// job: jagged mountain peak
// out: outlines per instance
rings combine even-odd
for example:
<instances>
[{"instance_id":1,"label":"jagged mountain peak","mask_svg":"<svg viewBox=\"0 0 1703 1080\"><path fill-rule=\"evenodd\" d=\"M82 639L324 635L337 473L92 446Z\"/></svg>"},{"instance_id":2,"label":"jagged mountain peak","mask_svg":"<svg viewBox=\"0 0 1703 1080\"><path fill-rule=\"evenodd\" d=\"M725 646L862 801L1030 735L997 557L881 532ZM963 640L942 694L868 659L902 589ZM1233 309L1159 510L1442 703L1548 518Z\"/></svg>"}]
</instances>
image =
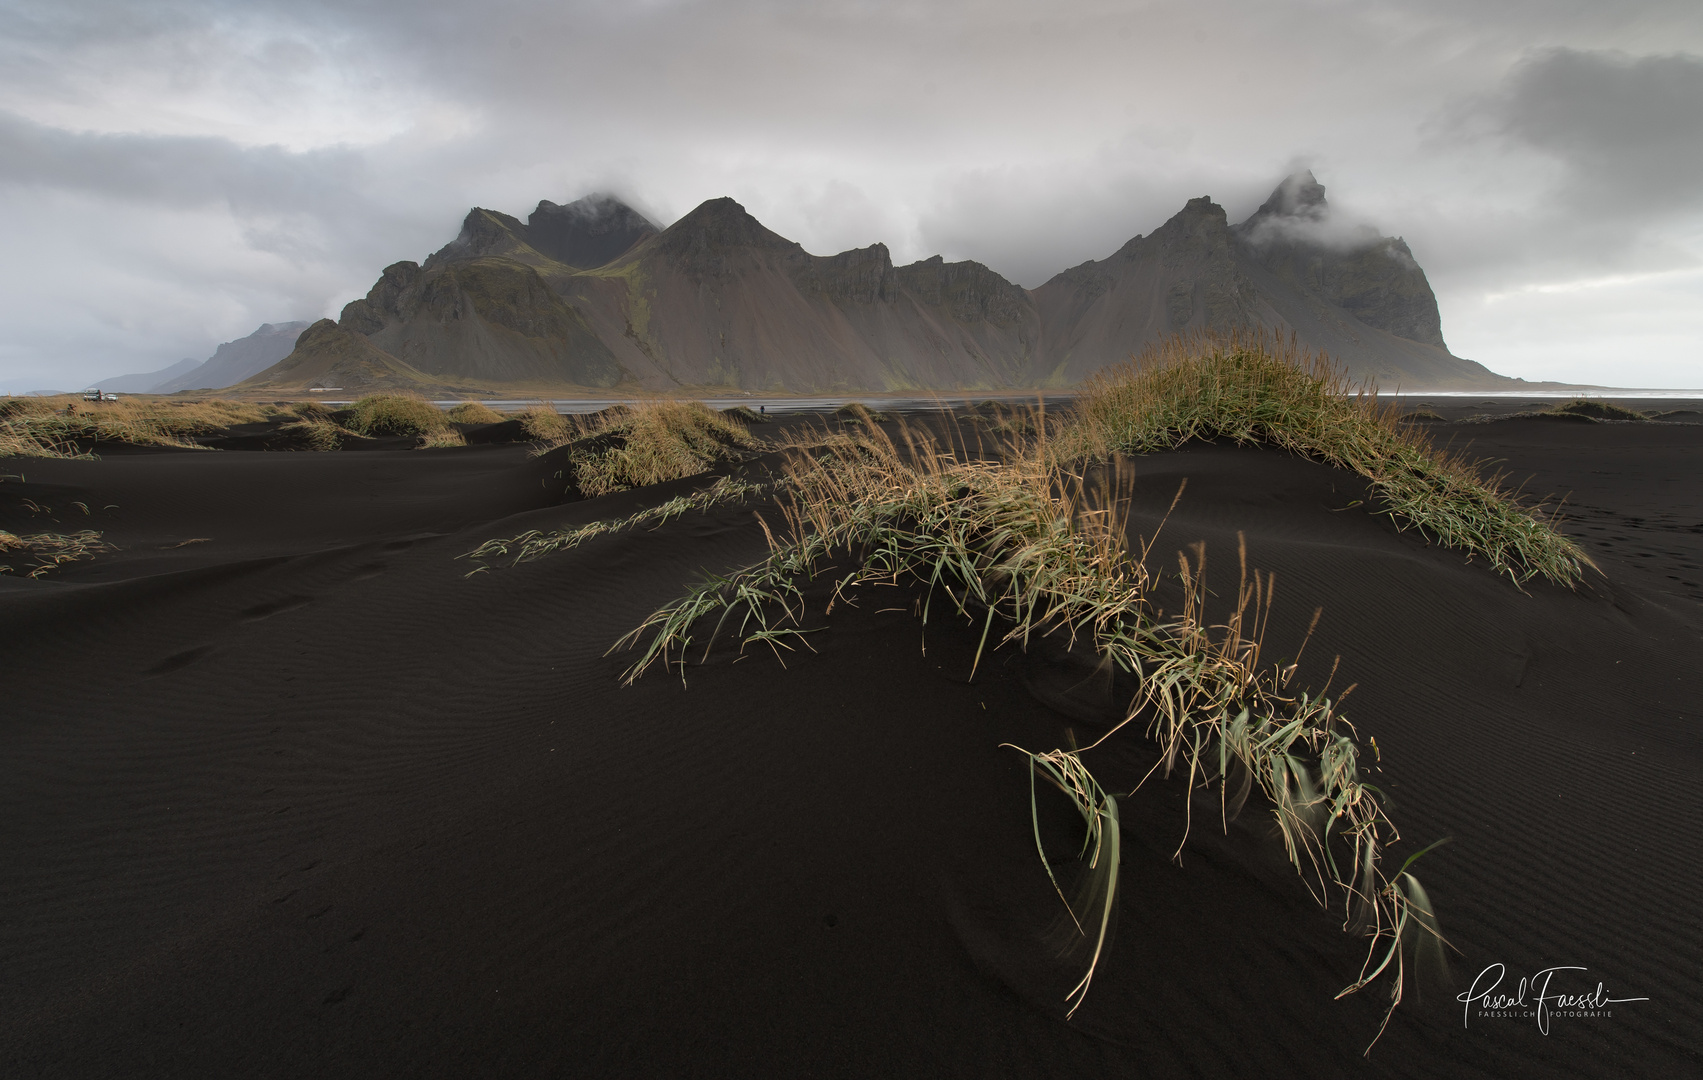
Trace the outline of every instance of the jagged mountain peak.
<instances>
[{"instance_id":1,"label":"jagged mountain peak","mask_svg":"<svg viewBox=\"0 0 1703 1080\"><path fill-rule=\"evenodd\" d=\"M799 246L766 228L739 203L730 197L721 197L705 201L667 229L664 234L672 237L701 235L723 243L741 244L759 246Z\"/></svg>"},{"instance_id":2,"label":"jagged mountain peak","mask_svg":"<svg viewBox=\"0 0 1703 1080\"><path fill-rule=\"evenodd\" d=\"M606 232L617 227L626 226L656 230L656 226L640 213L615 195L604 192L594 192L567 204L558 204L546 199L540 201L529 219L528 225L536 226L542 218L557 217L581 221L599 232Z\"/></svg>"},{"instance_id":3,"label":"jagged mountain peak","mask_svg":"<svg viewBox=\"0 0 1703 1080\"><path fill-rule=\"evenodd\" d=\"M1263 217L1284 217L1320 220L1329 215L1330 208L1326 198L1326 190L1310 170L1301 170L1285 178L1249 220L1250 223Z\"/></svg>"},{"instance_id":4,"label":"jagged mountain peak","mask_svg":"<svg viewBox=\"0 0 1703 1080\"><path fill-rule=\"evenodd\" d=\"M346 306L339 329L409 369L371 377L610 386L626 382L651 388L721 387L804 391L1070 385L1178 331L1272 327L1334 354L1358 375L1435 385L1494 382L1496 375L1446 352L1433 293L1407 248L1331 208L1316 177L1304 170L1285 178L1256 213L1235 227L1209 195L1191 199L1158 228L1123 245L1116 256L1080 264L1033 290L1023 289L981 263L930 257L896 268L884 243L818 256L764 226L734 198L707 199L662 231L616 197L597 193L564 205L541 199L526 222L484 207L469 211L457 239L424 264L394 263L366 297ZM319 328L298 348L300 364L278 370L285 382L312 374L306 358L324 356L327 374L359 343Z\"/></svg>"},{"instance_id":5,"label":"jagged mountain peak","mask_svg":"<svg viewBox=\"0 0 1703 1080\"><path fill-rule=\"evenodd\" d=\"M809 259L800 245L769 230L732 198L722 197L704 202L663 231L658 239L660 250L678 269L695 276L722 277L728 272L730 257L743 257L752 253L765 253L788 260L805 260Z\"/></svg>"},{"instance_id":6,"label":"jagged mountain peak","mask_svg":"<svg viewBox=\"0 0 1703 1080\"><path fill-rule=\"evenodd\" d=\"M1436 299L1425 276L1402 239L1382 236L1377 228L1335 212L1326 199L1324 186L1307 170L1285 177L1258 211L1232 230L1247 259L1286 285L1355 317L1361 323L1401 338L1446 350Z\"/></svg>"},{"instance_id":7,"label":"jagged mountain peak","mask_svg":"<svg viewBox=\"0 0 1703 1080\"><path fill-rule=\"evenodd\" d=\"M517 219L501 212L476 206L469 210L455 239L429 257L423 266L430 268L449 260L475 258L491 255L508 255L529 246L526 239L526 226Z\"/></svg>"},{"instance_id":8,"label":"jagged mountain peak","mask_svg":"<svg viewBox=\"0 0 1703 1080\"><path fill-rule=\"evenodd\" d=\"M562 206L546 199L540 201L527 223L527 238L532 247L553 259L581 269L591 269L603 266L624 254L637 244L660 231L655 224L615 196L604 193L594 193Z\"/></svg>"}]
</instances>

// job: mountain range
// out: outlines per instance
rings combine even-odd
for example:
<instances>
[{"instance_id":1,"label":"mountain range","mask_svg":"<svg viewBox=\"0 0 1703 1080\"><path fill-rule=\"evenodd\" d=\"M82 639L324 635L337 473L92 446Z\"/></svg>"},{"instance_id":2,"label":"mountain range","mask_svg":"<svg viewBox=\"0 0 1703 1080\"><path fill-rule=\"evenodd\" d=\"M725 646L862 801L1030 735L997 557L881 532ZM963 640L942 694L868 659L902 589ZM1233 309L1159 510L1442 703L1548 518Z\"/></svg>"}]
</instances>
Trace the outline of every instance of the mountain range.
<instances>
[{"instance_id":1,"label":"mountain range","mask_svg":"<svg viewBox=\"0 0 1703 1080\"><path fill-rule=\"evenodd\" d=\"M389 265L367 295L303 331L290 355L237 385L244 391L409 389L442 393L556 388L759 392L966 391L1067 387L1175 332L1264 327L1297 334L1304 345L1330 353L1355 376L1413 388L1490 388L1517 384L1448 351L1434 294L1404 240L1336 221L1317 179L1305 171L1286 178L1252 216L1235 225L1211 198L1196 198L1152 233L1131 239L1109 257L1067 269L1034 290L1023 289L981 263L932 258L896 267L883 243L822 257L767 229L731 198L712 198L664 230L612 196L595 195L564 205L542 201L525 222L491 209L470 210L456 239L422 262Z\"/></svg>"},{"instance_id":2,"label":"mountain range","mask_svg":"<svg viewBox=\"0 0 1703 1080\"><path fill-rule=\"evenodd\" d=\"M100 381L98 388L109 392L168 394L186 390L219 389L229 387L253 376L288 356L295 348L296 341L309 324L303 321L263 324L249 336L220 344L212 356L203 361L187 358L159 371L111 377Z\"/></svg>"}]
</instances>

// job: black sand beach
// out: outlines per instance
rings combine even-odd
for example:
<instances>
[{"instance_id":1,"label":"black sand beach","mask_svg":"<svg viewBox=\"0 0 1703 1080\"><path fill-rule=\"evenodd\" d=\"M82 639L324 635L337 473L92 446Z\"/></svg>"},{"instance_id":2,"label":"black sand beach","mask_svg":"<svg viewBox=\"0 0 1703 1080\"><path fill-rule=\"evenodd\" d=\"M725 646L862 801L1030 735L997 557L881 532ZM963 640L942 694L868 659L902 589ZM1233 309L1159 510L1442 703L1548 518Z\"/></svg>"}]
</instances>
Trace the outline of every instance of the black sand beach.
<instances>
[{"instance_id":1,"label":"black sand beach","mask_svg":"<svg viewBox=\"0 0 1703 1080\"><path fill-rule=\"evenodd\" d=\"M1024 688L1047 682L1046 661L1003 649L967 681L980 628L914 618L912 592L867 589L823 619L827 591L812 594L814 653L715 652L704 665L619 685L631 657L609 646L700 574L750 563L767 549L751 506L727 506L474 577L460 555L490 538L617 517L706 485L703 477L561 505L551 463L516 446L322 453L135 451L92 461L0 460L0 528L99 528L117 549L38 581L0 577L6 682L0 729L0 1076L270 1076L1679 1077L1703 1072L1699 671L1703 671L1703 425L1507 421L1436 425L1434 437L1497 460L1533 494L1569 493L1567 527L1603 570L1578 591L1509 581L1365 510L1366 483L1351 474L1273 451L1204 443L1141 458L1132 528L1150 536L1185 476L1189 486L1155 546L1156 557L1204 540L1210 582L1234 590L1238 531L1253 565L1278 576L1268 652L1290 655L1322 606L1300 680L1357 684L1343 711L1378 748L1403 857L1452 836L1416 865L1453 945L1452 987L1420 983L1369 1055L1384 1004L1379 988L1333 1001L1359 970L1364 945L1311 899L1261 814L1245 814L1224 833L1200 801L1180 866L1171 860L1186 821L1183 781L1155 779L1122 803L1124 864L1115 935L1083 1008L1066 1023L1064 999L1082 964L1055 958L1045 934L1062 910L1034 851L1025 761L1002 741L1042 750L1094 734ZM1493 964L1507 965L1503 991L1558 965L1550 991L1636 999L1574 1015L1484 1017L1455 998ZM1127 792L1153 760L1133 731L1094 760L1103 779Z\"/></svg>"}]
</instances>

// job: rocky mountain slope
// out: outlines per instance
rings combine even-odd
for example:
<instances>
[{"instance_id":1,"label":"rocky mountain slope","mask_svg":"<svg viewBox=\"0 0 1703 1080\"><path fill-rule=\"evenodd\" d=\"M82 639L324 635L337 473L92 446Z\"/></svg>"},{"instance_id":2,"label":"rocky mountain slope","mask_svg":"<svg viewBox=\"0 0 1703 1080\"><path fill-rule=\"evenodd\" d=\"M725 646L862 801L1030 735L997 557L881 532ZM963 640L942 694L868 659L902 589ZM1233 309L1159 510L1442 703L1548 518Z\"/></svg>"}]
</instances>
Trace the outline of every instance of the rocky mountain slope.
<instances>
[{"instance_id":1,"label":"rocky mountain slope","mask_svg":"<svg viewBox=\"0 0 1703 1080\"><path fill-rule=\"evenodd\" d=\"M122 393L150 393L167 394L190 389L221 389L245 380L281 360L292 352L298 338L309 323L299 322L265 323L249 336L220 344L211 357L203 361L187 358L159 371L112 377L100 381L100 389Z\"/></svg>"},{"instance_id":2,"label":"rocky mountain slope","mask_svg":"<svg viewBox=\"0 0 1703 1080\"><path fill-rule=\"evenodd\" d=\"M422 263L397 262L335 322L316 325L288 359L244 382L242 390L302 389L312 385L415 385L418 389L525 388L788 391L983 390L1069 386L1175 332L1263 327L1298 332L1303 342L1386 386L1487 388L1511 382L1447 351L1432 290L1403 240L1335 222L1321 186L1307 172L1288 178L1255 214L1236 226L1210 198L1195 199L1153 233L1133 238L1111 256L1066 270L1032 292L980 264L929 259L896 268L882 243L822 257L769 230L729 198L710 200L664 230L612 197L595 195L564 206L542 201L526 222L486 208L470 211L457 238Z\"/></svg>"}]
</instances>

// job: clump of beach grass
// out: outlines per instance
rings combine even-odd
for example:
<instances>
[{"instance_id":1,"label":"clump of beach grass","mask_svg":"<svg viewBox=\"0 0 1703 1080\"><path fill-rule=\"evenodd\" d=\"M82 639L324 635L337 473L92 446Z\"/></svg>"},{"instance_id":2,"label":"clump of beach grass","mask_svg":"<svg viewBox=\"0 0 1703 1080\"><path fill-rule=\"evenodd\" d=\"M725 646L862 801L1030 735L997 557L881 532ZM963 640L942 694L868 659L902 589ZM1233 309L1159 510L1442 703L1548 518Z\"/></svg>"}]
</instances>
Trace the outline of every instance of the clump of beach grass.
<instances>
[{"instance_id":1,"label":"clump of beach grass","mask_svg":"<svg viewBox=\"0 0 1703 1080\"><path fill-rule=\"evenodd\" d=\"M453 422L459 424L488 424L501 422L505 419L502 415L479 401L463 401L448 410L448 418Z\"/></svg>"},{"instance_id":2,"label":"clump of beach grass","mask_svg":"<svg viewBox=\"0 0 1703 1080\"><path fill-rule=\"evenodd\" d=\"M321 402L309 400L292 403L289 407L289 413L305 421L331 422L333 417L333 411L329 409Z\"/></svg>"},{"instance_id":3,"label":"clump of beach grass","mask_svg":"<svg viewBox=\"0 0 1703 1080\"><path fill-rule=\"evenodd\" d=\"M22 536L0 529L0 573L17 574L31 578L39 578L65 564L91 558L97 553L116 549L103 541L99 531L86 530L68 534L43 533Z\"/></svg>"},{"instance_id":4,"label":"clump of beach grass","mask_svg":"<svg viewBox=\"0 0 1703 1080\"><path fill-rule=\"evenodd\" d=\"M861 402L851 402L839 407L834 414L835 419L844 424L850 424L873 425L890 419L885 414L873 411Z\"/></svg>"},{"instance_id":5,"label":"clump of beach grass","mask_svg":"<svg viewBox=\"0 0 1703 1080\"><path fill-rule=\"evenodd\" d=\"M421 436L416 449L436 449L462 447L467 445L465 437L460 432L453 429L446 429L429 433Z\"/></svg>"},{"instance_id":6,"label":"clump of beach grass","mask_svg":"<svg viewBox=\"0 0 1703 1080\"><path fill-rule=\"evenodd\" d=\"M284 424L277 429L279 437L288 449L321 452L338 451L347 439L356 435L330 419L309 418Z\"/></svg>"},{"instance_id":7,"label":"clump of beach grass","mask_svg":"<svg viewBox=\"0 0 1703 1080\"><path fill-rule=\"evenodd\" d=\"M1611 420L1641 422L1647 421L1649 417L1644 414L1629 408L1601 400L1581 397L1570 401L1553 405L1546 411L1552 415L1575 417L1586 417L1596 420Z\"/></svg>"},{"instance_id":8,"label":"clump of beach grass","mask_svg":"<svg viewBox=\"0 0 1703 1080\"><path fill-rule=\"evenodd\" d=\"M1051 446L1061 461L1105 458L1115 453L1138 454L1175 448L1192 439L1223 439L1274 446L1352 471L1369 480L1376 499L1399 526L1414 527L1434 542L1478 556L1519 585L1538 577L1569 587L1579 581L1590 559L1555 528L1555 519L1525 504L1495 476L1486 476L1475 462L1438 450L1415 425L1402 422L1394 408L1379 403L1375 388L1354 386L1325 356L1302 352L1295 343L1262 333L1177 338L1134 361L1102 372L1087 384L1073 417L1061 423Z\"/></svg>"},{"instance_id":9,"label":"clump of beach grass","mask_svg":"<svg viewBox=\"0 0 1703 1080\"><path fill-rule=\"evenodd\" d=\"M1179 558L1187 602L1168 618L1152 602L1147 550L1128 552L1118 494L1095 501L1077 473L1061 468L1044 435L998 460L966 460L908 432L903 453L877 429L867 427L791 449L782 490L786 531L764 560L726 575L710 576L650 617L615 646L641 649L626 682L659 665L680 668L706 625L705 655L725 630L744 648L761 643L779 653L804 639L802 582L844 559L851 564L832 589L836 601L860 586L911 581L927 586L921 612L925 623L938 593L953 612L982 623L971 676L987 648L1059 631L1090 643L1103 661L1135 676L1141 685L1122 722L1091 747L1023 752L1036 774L1067 795L1085 820L1088 874L1081 913L1058 890L1079 932L1093 950L1085 975L1065 999L1073 1013L1088 992L1104 949L1117 888L1121 838L1116 799L1095 780L1083 758L1130 724L1143 724L1160 749L1153 772L1186 771L1190 790L1216 782L1226 824L1256 783L1269 801L1289 858L1324 904L1341 895L1346 927L1370 938L1366 964L1345 995L1389 974L1392 1011L1401 1000L1407 952L1442 939L1429 901L1406 865L1392 875L1380 868L1383 850L1398 839L1377 790L1361 781L1353 732L1324 693L1291 690L1296 664L1262 665L1259 643L1271 598L1271 580L1244 567L1234 613L1223 623L1207 624L1202 552ZM1031 798L1037 847L1042 846L1032 785ZM1040 854L1056 889L1059 885L1043 849Z\"/></svg>"},{"instance_id":10,"label":"clump of beach grass","mask_svg":"<svg viewBox=\"0 0 1703 1080\"><path fill-rule=\"evenodd\" d=\"M423 398L397 394L371 395L358 401L348 411L343 425L358 434L371 437L384 436L428 436L447 430L450 422L444 411Z\"/></svg>"},{"instance_id":11,"label":"clump of beach grass","mask_svg":"<svg viewBox=\"0 0 1703 1080\"><path fill-rule=\"evenodd\" d=\"M519 421L527 438L548 445L557 445L573 437L581 431L581 426L575 421L560 413L553 403L541 403L516 412L511 418Z\"/></svg>"},{"instance_id":12,"label":"clump of beach grass","mask_svg":"<svg viewBox=\"0 0 1703 1080\"><path fill-rule=\"evenodd\" d=\"M661 399L642 403L636 408L604 411L583 436L556 445L570 445L569 462L575 486L588 497L702 474L718 462L736 459L756 442L744 426L696 400Z\"/></svg>"}]
</instances>

